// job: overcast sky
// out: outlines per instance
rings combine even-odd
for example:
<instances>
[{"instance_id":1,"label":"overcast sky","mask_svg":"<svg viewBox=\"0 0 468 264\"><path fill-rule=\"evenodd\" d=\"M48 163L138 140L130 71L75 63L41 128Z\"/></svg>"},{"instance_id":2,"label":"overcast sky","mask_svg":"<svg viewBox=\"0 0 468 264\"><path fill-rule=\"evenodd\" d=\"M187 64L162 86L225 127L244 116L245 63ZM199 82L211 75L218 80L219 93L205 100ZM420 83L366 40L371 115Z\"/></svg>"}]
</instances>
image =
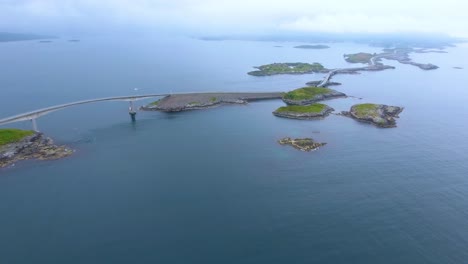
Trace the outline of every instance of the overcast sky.
<instances>
[{"instance_id":1,"label":"overcast sky","mask_svg":"<svg viewBox=\"0 0 468 264\"><path fill-rule=\"evenodd\" d=\"M288 31L296 32L371 33L419 32L430 33L445 33L453 36L468 37L468 0L301 0L152 0L0 0L0 31L40 33L89 32L111 29L127 29L160 30L198 34L234 34L267 32L268 33Z\"/></svg>"}]
</instances>

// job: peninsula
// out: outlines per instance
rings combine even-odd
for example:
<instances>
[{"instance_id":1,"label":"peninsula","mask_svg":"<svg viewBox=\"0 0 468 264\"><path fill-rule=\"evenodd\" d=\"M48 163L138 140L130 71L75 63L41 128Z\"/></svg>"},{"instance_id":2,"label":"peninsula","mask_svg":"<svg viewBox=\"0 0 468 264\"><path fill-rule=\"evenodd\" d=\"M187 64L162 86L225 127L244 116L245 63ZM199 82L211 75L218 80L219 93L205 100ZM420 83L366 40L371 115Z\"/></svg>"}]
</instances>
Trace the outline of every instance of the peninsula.
<instances>
[{"instance_id":1,"label":"peninsula","mask_svg":"<svg viewBox=\"0 0 468 264\"><path fill-rule=\"evenodd\" d=\"M402 107L395 106L391 106L379 104L373 104L368 103L362 104L353 105L349 111L342 111L341 115L349 117L361 122L370 123L379 127L384 128L396 127L396 123L395 118L399 117L398 115L403 111Z\"/></svg>"},{"instance_id":2,"label":"peninsula","mask_svg":"<svg viewBox=\"0 0 468 264\"><path fill-rule=\"evenodd\" d=\"M159 100L142 107L141 110L152 111L177 112L189 110L204 109L225 104L246 104L251 101L275 99L281 99L284 93L280 92L249 93L247 92L227 93L220 92L216 93L193 93L169 95Z\"/></svg>"},{"instance_id":3,"label":"peninsula","mask_svg":"<svg viewBox=\"0 0 468 264\"><path fill-rule=\"evenodd\" d=\"M13 164L18 161L23 160L31 159L46 160L50 160L62 158L70 155L74 152L67 147L55 145L53 141L50 138L46 137L41 133L27 130L11 129L0 129L0 168L6 167Z\"/></svg>"}]
</instances>

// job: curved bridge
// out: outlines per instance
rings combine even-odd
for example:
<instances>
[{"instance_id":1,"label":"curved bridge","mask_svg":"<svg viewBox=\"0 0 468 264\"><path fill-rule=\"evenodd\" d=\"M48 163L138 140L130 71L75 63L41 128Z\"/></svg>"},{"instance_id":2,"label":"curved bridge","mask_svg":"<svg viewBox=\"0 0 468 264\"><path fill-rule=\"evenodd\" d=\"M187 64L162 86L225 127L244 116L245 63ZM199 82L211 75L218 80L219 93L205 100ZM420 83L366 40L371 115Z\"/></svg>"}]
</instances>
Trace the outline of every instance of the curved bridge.
<instances>
[{"instance_id":1,"label":"curved bridge","mask_svg":"<svg viewBox=\"0 0 468 264\"><path fill-rule=\"evenodd\" d=\"M341 70L342 69L336 69L329 71L329 72L324 78L317 86L318 87L325 87L330 81L333 76Z\"/></svg>"},{"instance_id":2,"label":"curved bridge","mask_svg":"<svg viewBox=\"0 0 468 264\"><path fill-rule=\"evenodd\" d=\"M129 96L111 97L94 99L78 101L49 107L36 110L29 112L16 115L1 119L0 120L0 125L23 121L32 121L34 131L38 131L36 121L36 119L42 116L50 113L56 111L66 108L78 105L107 101L126 101L130 102L129 112L133 120L136 113L133 104L134 101L150 98L157 97L165 96L169 96L171 94L150 94L146 95L135 95Z\"/></svg>"}]
</instances>

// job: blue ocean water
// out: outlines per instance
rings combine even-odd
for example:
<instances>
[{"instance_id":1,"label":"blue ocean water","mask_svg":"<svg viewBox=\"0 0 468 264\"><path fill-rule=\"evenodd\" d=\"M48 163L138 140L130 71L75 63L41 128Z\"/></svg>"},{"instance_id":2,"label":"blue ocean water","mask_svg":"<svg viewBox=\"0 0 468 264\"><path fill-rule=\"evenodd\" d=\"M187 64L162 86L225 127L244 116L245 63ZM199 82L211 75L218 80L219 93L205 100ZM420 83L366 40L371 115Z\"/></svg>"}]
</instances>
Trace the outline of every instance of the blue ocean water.
<instances>
[{"instance_id":1,"label":"blue ocean water","mask_svg":"<svg viewBox=\"0 0 468 264\"><path fill-rule=\"evenodd\" d=\"M173 114L154 112L139 112L136 123L130 123L125 102L110 102L76 107L53 113L38 120L40 129L59 143L69 145L77 150L74 156L58 161L26 161L0 171L0 263L366 263L464 263L468 257L468 128L467 119L468 45L446 49L448 53L412 54L414 61L435 63L441 67L436 71L427 71L389 61L395 70L357 75L338 75L333 79L344 84L335 89L360 98L339 99L325 102L339 111L347 110L352 104L364 102L381 103L406 107L398 122L398 129L380 129L339 116L331 116L323 120L303 121L277 118L270 113L284 103L277 100ZM378 52L379 48L347 43L336 43L326 50L304 50L291 48L299 43L285 43L234 41L203 41L185 38L162 38L151 36L128 39L108 36L83 38L77 43L59 39L51 43L39 43L34 41L1 43L0 112L2 117L43 107L82 99L139 93L201 91L285 91L304 86L305 82L323 78L320 74L293 76L254 77L246 74L253 66L275 62L320 62L329 68L350 66L343 60L343 54L363 51ZM328 144L317 152L305 153L280 145L275 142L284 136L309 137ZM29 123L13 125L20 128L31 128Z\"/></svg>"}]
</instances>

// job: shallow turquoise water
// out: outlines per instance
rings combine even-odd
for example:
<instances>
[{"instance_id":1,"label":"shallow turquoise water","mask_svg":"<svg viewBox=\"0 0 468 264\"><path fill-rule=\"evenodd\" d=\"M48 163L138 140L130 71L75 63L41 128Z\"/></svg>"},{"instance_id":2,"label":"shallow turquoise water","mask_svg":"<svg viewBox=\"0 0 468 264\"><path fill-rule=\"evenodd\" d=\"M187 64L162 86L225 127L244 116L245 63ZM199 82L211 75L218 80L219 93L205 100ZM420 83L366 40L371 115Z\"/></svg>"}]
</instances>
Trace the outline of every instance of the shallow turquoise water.
<instances>
[{"instance_id":1,"label":"shallow turquoise water","mask_svg":"<svg viewBox=\"0 0 468 264\"><path fill-rule=\"evenodd\" d=\"M380 129L334 115L320 121L281 120L270 113L283 102L271 101L174 114L156 113L139 113L135 125L130 122L125 103L116 102L77 107L54 113L39 119L39 128L57 140L78 150L74 156L60 161L24 162L0 172L0 263L375 263L463 263L468 257L468 166L467 91L468 47L448 48L449 54L416 54L415 60L440 65L440 70L427 72L411 66L389 63L398 66L396 70L358 75L339 75L334 79L343 83L337 90L365 99L341 99L326 102L338 110L344 110L354 103L369 102L392 104L406 107L395 129ZM321 79L322 75L282 76L259 78L246 75L251 66L274 62L291 61L321 62L328 67L343 67L342 54L363 51L375 52L375 48L351 44L333 44L330 50L303 50L290 48L297 43L282 43L283 48L274 48L275 43L234 41L208 42L186 39L161 39L151 37L127 40L104 37L83 39L77 44L59 40L52 43L22 42L1 44L0 89L7 95L0 98L1 117L42 107L76 100L134 93L133 88L138 87L141 93L180 91L280 91L301 87L307 81ZM317 152L305 153L276 144L276 140L284 136L311 137L328 144ZM465 70L454 70L452 66L463 66ZM17 125L28 128L30 124Z\"/></svg>"}]
</instances>

